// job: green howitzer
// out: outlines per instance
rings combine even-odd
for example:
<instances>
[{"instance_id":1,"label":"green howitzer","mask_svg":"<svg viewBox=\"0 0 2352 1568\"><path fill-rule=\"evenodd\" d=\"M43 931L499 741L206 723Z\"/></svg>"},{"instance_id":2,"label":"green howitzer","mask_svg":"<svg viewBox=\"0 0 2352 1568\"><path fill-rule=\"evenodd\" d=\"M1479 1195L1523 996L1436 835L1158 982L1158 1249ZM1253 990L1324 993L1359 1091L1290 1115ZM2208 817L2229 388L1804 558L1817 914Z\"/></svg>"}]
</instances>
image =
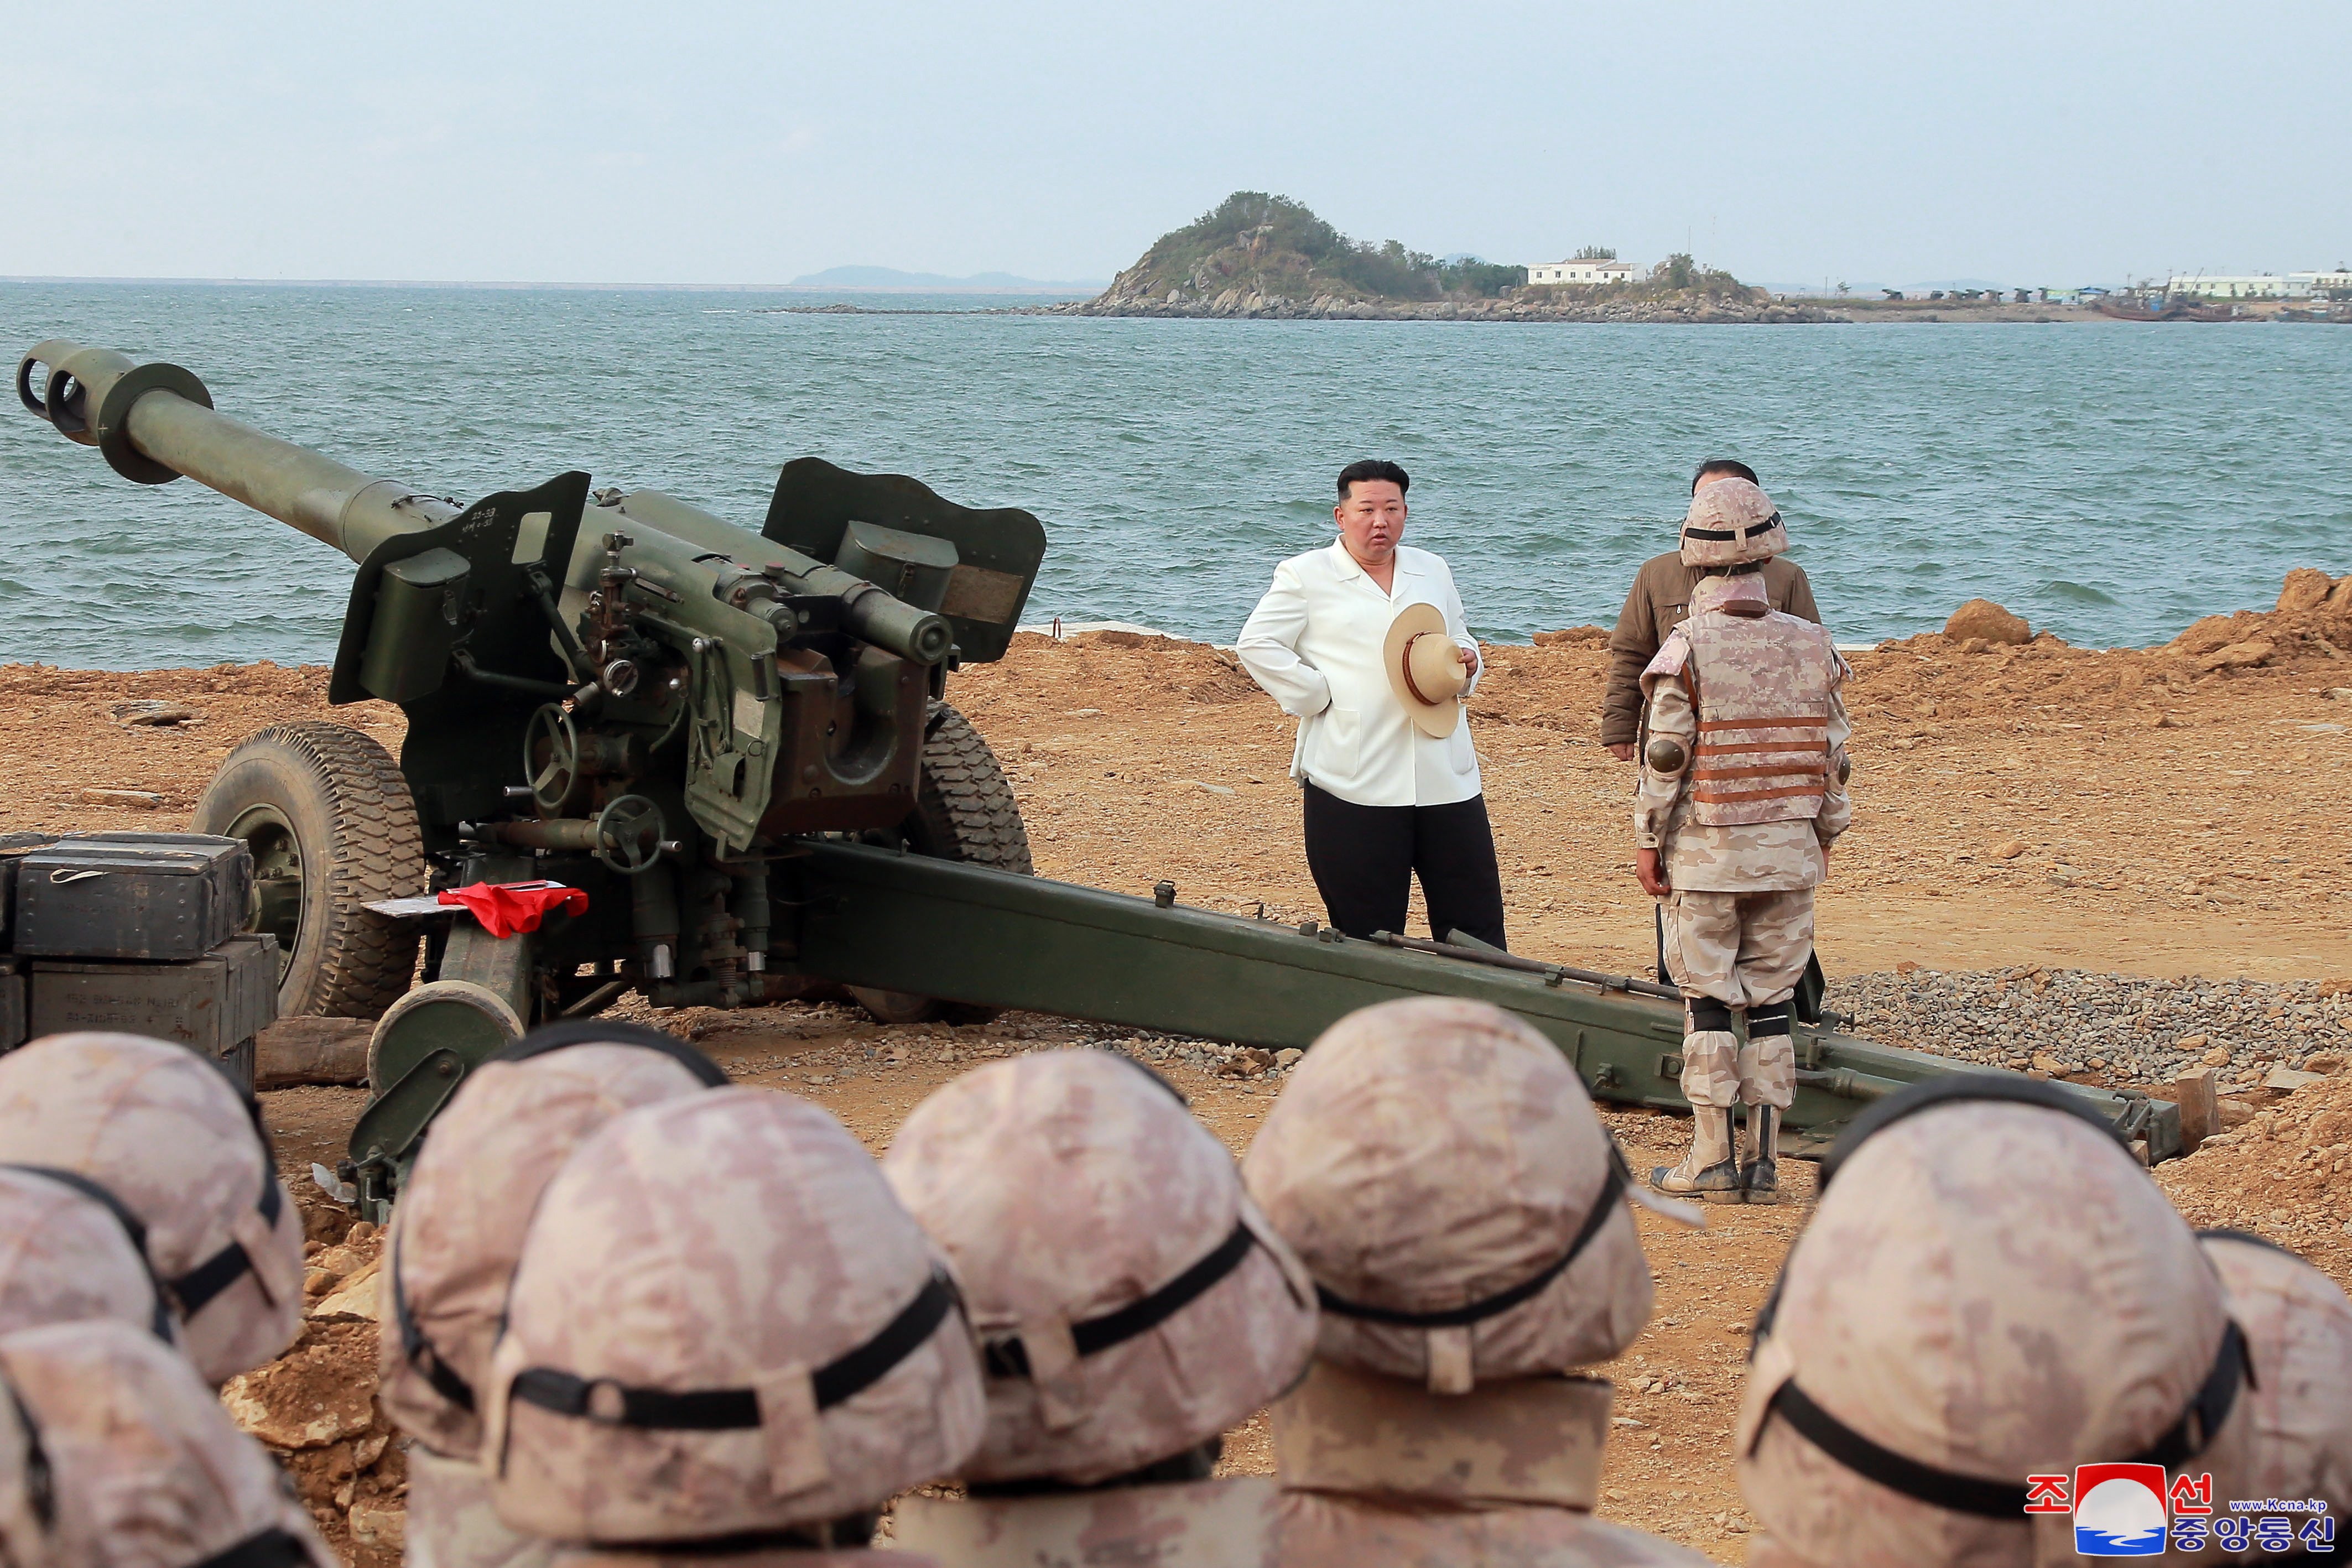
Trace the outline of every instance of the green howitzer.
<instances>
[{"instance_id":1,"label":"green howitzer","mask_svg":"<svg viewBox=\"0 0 2352 1568\"><path fill-rule=\"evenodd\" d=\"M656 491L593 490L582 472L460 506L355 470L220 415L188 371L55 340L30 350L16 372L23 404L136 483L187 476L340 549L358 564L331 674L330 702L395 702L408 721L398 765L362 729L317 722L274 727L233 751L197 804L196 829L243 838L255 851L259 926L280 942L280 1013L379 1018L369 1048L370 1102L353 1134L347 1173L369 1213L382 1212L437 1109L470 1069L534 1024L591 1016L633 989L658 1007L760 1005L842 988L885 1021L978 1020L1007 1007L1271 1046L1304 1046L1349 1009L1403 995L1471 996L1514 1010L1560 1045L1601 1099L1679 1110L1681 1009L1664 987L1451 943L1371 939L1182 907L1165 882L1146 900L1034 877L1013 793L984 741L945 700L952 670L1004 654L1045 553L1044 528L1026 511L957 507L909 477L856 475L812 457L787 463L757 532ZM1801 1085L1786 1125L1818 1141L1867 1102L1918 1079L1973 1068L1837 1034L1814 1009L1796 1030ZM588 908L506 936L436 901L439 890L541 880L585 891ZM2139 1093L2082 1089L2155 1159L2179 1152L2178 1108Z\"/></svg>"}]
</instances>

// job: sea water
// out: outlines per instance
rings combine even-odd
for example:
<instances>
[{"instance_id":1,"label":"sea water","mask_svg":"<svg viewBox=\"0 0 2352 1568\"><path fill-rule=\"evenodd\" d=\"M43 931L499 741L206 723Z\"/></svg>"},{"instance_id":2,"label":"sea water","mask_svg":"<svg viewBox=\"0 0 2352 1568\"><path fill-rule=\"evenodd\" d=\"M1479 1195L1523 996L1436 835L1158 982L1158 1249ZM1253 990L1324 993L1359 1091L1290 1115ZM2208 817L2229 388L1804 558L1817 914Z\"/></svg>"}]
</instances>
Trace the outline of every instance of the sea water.
<instances>
[{"instance_id":1,"label":"sea water","mask_svg":"<svg viewBox=\"0 0 2352 1568\"><path fill-rule=\"evenodd\" d=\"M1392 457L1412 473L1408 539L1449 559L1476 630L1495 641L1613 618L1637 565L1670 544L1698 459L1734 455L1759 468L1841 641L1935 630L1962 600L1986 595L2079 645L2150 644L2207 612L2267 606L2291 566L2352 571L2352 331L2315 325L2053 324L1698 327L1097 319L955 311L998 301L866 298L927 314L802 314L765 292L0 283L0 350L60 335L194 370L224 412L362 470L464 500L583 467L598 485L659 487L756 530L780 462L811 453L856 469L912 474L959 503L1029 507L1046 526L1051 549L1025 618L1125 621L1230 641L1281 558L1329 541L1333 476L1354 457ZM352 573L337 552L190 483L134 486L14 405L0 406L0 660L115 668L331 656Z\"/></svg>"}]
</instances>

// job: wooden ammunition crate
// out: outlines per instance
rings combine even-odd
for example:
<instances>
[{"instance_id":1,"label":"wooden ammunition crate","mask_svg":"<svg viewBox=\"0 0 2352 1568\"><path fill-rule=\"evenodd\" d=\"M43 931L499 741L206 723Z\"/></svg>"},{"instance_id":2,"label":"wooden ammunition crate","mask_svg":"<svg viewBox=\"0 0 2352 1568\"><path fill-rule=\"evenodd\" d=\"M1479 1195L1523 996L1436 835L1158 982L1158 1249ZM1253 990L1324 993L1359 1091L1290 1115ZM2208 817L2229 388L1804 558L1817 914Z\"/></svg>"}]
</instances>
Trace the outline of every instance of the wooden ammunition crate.
<instances>
[{"instance_id":1,"label":"wooden ammunition crate","mask_svg":"<svg viewBox=\"0 0 2352 1568\"><path fill-rule=\"evenodd\" d=\"M214 1061L246 1092L254 1089L255 1036L275 1020L278 956L275 936L246 935L231 938L193 963L152 964L37 959L28 964L31 1037L78 1030L118 1031L176 1041Z\"/></svg>"}]
</instances>

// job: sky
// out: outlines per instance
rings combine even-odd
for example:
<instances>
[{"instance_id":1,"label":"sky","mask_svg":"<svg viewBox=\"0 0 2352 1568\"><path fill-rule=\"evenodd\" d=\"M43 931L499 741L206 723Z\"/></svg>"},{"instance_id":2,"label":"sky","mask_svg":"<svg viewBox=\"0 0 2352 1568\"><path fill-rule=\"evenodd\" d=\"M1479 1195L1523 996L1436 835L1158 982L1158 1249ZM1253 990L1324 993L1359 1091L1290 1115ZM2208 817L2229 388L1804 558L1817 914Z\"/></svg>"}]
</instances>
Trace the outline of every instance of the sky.
<instances>
[{"instance_id":1,"label":"sky","mask_svg":"<svg viewBox=\"0 0 2352 1568\"><path fill-rule=\"evenodd\" d=\"M58 5L0 0L0 45L15 89L0 126L0 275L769 285L835 265L1104 279L1236 188L1290 194L1356 236L1526 264L1602 244L1642 262L1685 248L1750 280L1893 283L1958 277L2052 287L2185 270L2296 270L2352 261L2352 123L2344 111L2352 6L2328 4L2221 13L2185 5L1615 5L1095 4L643 5L580 0Z\"/></svg>"}]
</instances>

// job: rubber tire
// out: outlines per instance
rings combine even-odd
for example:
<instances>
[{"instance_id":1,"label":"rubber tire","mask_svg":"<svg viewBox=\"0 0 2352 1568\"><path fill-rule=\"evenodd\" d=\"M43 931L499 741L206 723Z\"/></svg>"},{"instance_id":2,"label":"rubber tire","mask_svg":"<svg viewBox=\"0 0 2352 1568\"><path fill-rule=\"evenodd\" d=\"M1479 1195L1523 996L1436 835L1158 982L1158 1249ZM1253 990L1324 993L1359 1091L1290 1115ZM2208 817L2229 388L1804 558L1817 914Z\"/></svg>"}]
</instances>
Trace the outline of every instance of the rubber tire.
<instances>
[{"instance_id":1,"label":"rubber tire","mask_svg":"<svg viewBox=\"0 0 2352 1568\"><path fill-rule=\"evenodd\" d=\"M920 854L993 867L1020 874L1035 874L1030 847L1012 786L985 740L958 711L945 702L932 701L929 711L916 810L901 830L908 848ZM888 1025L935 1021L976 1025L993 1019L1003 1009L942 1000L917 994L850 987L848 992L877 1020Z\"/></svg>"},{"instance_id":2,"label":"rubber tire","mask_svg":"<svg viewBox=\"0 0 2352 1568\"><path fill-rule=\"evenodd\" d=\"M908 846L919 854L989 866L1022 874L1035 873L1030 847L1012 786L985 740L954 707L937 700L931 704L921 765L916 812L906 826Z\"/></svg>"},{"instance_id":3,"label":"rubber tire","mask_svg":"<svg viewBox=\"0 0 2352 1568\"><path fill-rule=\"evenodd\" d=\"M273 810L289 831L303 870L303 894L296 937L278 988L278 1015L376 1019L411 987L419 942L415 927L365 910L368 902L417 894L426 887L426 866L417 814L404 777L384 747L362 731L332 723L310 721L274 727L250 737L229 755L198 800L192 826L198 832L223 833L257 807Z\"/></svg>"}]
</instances>

